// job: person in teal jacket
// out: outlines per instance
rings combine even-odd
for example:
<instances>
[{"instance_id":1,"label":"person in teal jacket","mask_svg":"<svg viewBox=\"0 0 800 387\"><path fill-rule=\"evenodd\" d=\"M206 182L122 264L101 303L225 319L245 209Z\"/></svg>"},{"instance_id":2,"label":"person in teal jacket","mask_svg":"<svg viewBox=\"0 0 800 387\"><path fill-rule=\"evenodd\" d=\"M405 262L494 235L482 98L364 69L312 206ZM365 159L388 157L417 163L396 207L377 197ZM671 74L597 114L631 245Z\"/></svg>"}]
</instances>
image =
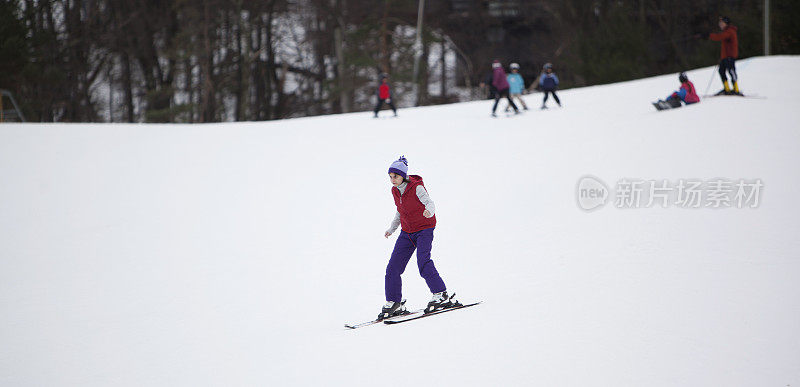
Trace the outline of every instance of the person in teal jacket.
<instances>
[{"instance_id":1,"label":"person in teal jacket","mask_svg":"<svg viewBox=\"0 0 800 387\"><path fill-rule=\"evenodd\" d=\"M525 87L524 81L522 77L519 73L519 64L515 63L511 63L510 67L511 73L507 75L507 80L510 87L509 90L511 100L516 99L520 103L524 110L529 110L524 101L521 97L523 91ZM506 107L506 111L510 110L510 105Z\"/></svg>"}]
</instances>

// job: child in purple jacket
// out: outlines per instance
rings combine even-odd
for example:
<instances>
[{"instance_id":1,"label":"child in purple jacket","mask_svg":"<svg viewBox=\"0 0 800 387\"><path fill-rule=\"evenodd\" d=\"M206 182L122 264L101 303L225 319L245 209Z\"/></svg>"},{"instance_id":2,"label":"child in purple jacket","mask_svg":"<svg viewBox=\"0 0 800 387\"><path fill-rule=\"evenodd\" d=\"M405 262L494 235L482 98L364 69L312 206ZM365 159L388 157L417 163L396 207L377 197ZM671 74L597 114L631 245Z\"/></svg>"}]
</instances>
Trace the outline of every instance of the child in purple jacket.
<instances>
[{"instance_id":1,"label":"child in purple jacket","mask_svg":"<svg viewBox=\"0 0 800 387\"><path fill-rule=\"evenodd\" d=\"M507 80L507 76L501 64L497 59L492 64L492 86L496 87L495 101L492 110L491 116L496 118L496 111L499 100L504 97L508 100L509 104L514 110L515 114L519 114L519 109L510 97L509 90L510 86Z\"/></svg>"},{"instance_id":2,"label":"child in purple jacket","mask_svg":"<svg viewBox=\"0 0 800 387\"><path fill-rule=\"evenodd\" d=\"M386 269L385 280L385 289L386 303L378 317L378 320L409 313L405 307L402 298L402 283L401 276L415 250L417 254L417 263L420 275L424 278L433 296L424 311L426 313L460 305L453 295L448 295L445 285L431 259L433 232L436 225L435 207L425 187L421 176L408 174L408 160L402 155L398 160L394 161L388 170L390 181L393 186L391 190L397 210L393 221L384 235L387 239L400 225L401 231Z\"/></svg>"}]
</instances>

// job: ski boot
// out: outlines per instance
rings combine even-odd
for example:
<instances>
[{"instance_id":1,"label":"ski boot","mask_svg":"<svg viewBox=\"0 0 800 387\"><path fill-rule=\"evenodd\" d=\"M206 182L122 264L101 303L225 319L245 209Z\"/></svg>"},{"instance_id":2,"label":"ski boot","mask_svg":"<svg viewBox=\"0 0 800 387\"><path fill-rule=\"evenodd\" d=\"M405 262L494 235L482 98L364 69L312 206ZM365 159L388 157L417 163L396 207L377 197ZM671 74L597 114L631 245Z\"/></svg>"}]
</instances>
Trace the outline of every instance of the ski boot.
<instances>
[{"instance_id":1,"label":"ski boot","mask_svg":"<svg viewBox=\"0 0 800 387\"><path fill-rule=\"evenodd\" d=\"M455 296L455 292L450 297L446 291L442 291L444 292L434 293L432 299L427 305L424 311L425 314L441 310L455 307L462 306L460 302L454 298Z\"/></svg>"},{"instance_id":2,"label":"ski boot","mask_svg":"<svg viewBox=\"0 0 800 387\"><path fill-rule=\"evenodd\" d=\"M397 302L389 301L383 306L380 314L378 315L377 320L380 321L392 317L408 314L411 313L406 309L405 305L406 299L401 302Z\"/></svg>"}]
</instances>

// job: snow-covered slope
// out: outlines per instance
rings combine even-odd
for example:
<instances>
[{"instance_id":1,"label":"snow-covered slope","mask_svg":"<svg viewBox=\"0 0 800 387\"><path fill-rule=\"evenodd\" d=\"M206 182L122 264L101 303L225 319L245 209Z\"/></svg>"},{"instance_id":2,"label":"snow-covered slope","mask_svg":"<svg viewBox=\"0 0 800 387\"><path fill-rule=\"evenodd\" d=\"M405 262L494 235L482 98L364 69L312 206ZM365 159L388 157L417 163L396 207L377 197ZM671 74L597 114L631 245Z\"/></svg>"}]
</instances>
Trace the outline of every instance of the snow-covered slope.
<instances>
[{"instance_id":1,"label":"snow-covered slope","mask_svg":"<svg viewBox=\"0 0 800 387\"><path fill-rule=\"evenodd\" d=\"M0 386L396 385L687 386L800 386L800 249L798 92L800 57L769 57L738 61L741 89L767 98L710 98L681 109L657 113L650 104L678 87L676 74L623 83L562 91L563 109L533 110L514 118L489 118L490 101L401 110L399 118L374 119L363 113L272 122L207 125L139 125L37 124L0 126ZM409 157L411 173L421 174L436 205L438 222L432 256L448 287L466 301L484 300L478 307L395 326L378 325L347 332L342 324L373 319L383 302L383 273L396 236L382 238L394 212L386 170L401 153ZM667 180L762 179L759 208L616 208L614 201L590 213L579 209L576 198L577 180L590 174L614 189L620 179ZM430 296L412 258L404 277L404 294L412 307L422 306ZM713 68L688 72L702 94ZM526 96L529 106L539 107L541 94Z\"/></svg>"}]
</instances>

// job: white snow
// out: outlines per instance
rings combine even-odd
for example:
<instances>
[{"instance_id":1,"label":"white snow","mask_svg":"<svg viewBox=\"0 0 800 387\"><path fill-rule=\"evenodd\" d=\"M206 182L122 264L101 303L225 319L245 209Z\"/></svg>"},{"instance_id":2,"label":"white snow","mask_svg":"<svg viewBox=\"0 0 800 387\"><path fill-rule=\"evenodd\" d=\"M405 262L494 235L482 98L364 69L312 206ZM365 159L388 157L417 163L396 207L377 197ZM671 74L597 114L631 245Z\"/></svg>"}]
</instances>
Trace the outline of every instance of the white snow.
<instances>
[{"instance_id":1,"label":"white snow","mask_svg":"<svg viewBox=\"0 0 800 387\"><path fill-rule=\"evenodd\" d=\"M678 87L676 74L610 85L560 91L564 109L538 110L542 94L525 96L532 110L519 117L491 119L489 101L400 110L400 118L371 119L371 112L270 122L194 125L60 124L0 125L0 386L398 385L672 386L800 386L800 249L798 92L800 57L768 57L738 61L741 89L767 98L714 97L678 110L656 112L650 104ZM409 158L411 173L421 174L438 210L433 259L446 284L464 301L484 300L481 306L395 326L376 325L349 332L342 325L374 319L383 303L384 270L396 237L382 238L395 212L386 170L401 153ZM576 184L583 175L594 175L612 187L621 179L761 179L764 184L758 208L616 208L613 202L589 214L576 206ZM431 297L412 260L404 275L404 294L411 307L421 307ZM712 67L688 72L701 94L705 90ZM721 88L716 77L710 91Z\"/></svg>"}]
</instances>

